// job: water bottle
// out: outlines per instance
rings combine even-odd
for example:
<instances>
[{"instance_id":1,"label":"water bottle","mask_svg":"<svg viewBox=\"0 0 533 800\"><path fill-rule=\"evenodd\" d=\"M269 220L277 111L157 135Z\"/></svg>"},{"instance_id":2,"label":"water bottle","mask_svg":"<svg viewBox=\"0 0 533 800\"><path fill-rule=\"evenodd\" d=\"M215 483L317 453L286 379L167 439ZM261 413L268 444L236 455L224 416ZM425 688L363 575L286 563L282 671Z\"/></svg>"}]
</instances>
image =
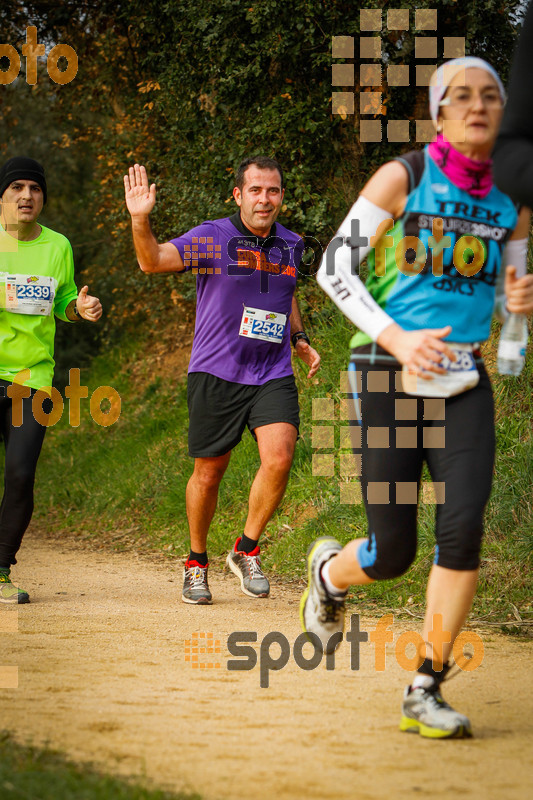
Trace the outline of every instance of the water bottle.
<instances>
[{"instance_id":1,"label":"water bottle","mask_svg":"<svg viewBox=\"0 0 533 800\"><path fill-rule=\"evenodd\" d=\"M497 358L497 366L500 374L518 376L521 372L525 362L525 358L528 335L527 320L525 314L511 313L508 317L503 326L500 335Z\"/></svg>"}]
</instances>

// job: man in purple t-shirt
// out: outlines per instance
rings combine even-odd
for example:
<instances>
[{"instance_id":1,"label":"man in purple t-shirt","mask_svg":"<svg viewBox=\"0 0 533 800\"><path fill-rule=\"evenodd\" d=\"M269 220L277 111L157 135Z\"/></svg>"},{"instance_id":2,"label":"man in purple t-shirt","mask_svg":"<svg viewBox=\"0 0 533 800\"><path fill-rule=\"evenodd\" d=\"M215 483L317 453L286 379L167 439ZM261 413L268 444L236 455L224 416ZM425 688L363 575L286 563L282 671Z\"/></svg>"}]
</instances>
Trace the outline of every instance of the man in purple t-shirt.
<instances>
[{"instance_id":1,"label":"man in purple t-shirt","mask_svg":"<svg viewBox=\"0 0 533 800\"><path fill-rule=\"evenodd\" d=\"M318 371L320 359L303 330L298 306L294 294L297 271L303 250L302 238L276 222L284 196L282 169L276 160L260 156L243 161L237 172L233 196L240 209L232 217L205 222L181 236L159 245L150 228L149 215L155 204L156 186L149 186L145 168L136 164L124 178L127 208L132 218L133 239L139 264L143 272L180 272L190 268L197 277L197 314L192 352L188 372L189 452L196 462L185 493L192 550L185 564L182 601L195 604L211 604L212 598L207 579L207 533L216 508L220 483L232 454L247 425L257 441L261 463L250 490L248 515L242 536L237 538L226 562L240 581L242 591L250 597L268 597L270 585L261 568L258 540L285 492L299 428L298 397L291 363L290 340L299 356L309 367L309 379Z\"/></svg>"}]
</instances>

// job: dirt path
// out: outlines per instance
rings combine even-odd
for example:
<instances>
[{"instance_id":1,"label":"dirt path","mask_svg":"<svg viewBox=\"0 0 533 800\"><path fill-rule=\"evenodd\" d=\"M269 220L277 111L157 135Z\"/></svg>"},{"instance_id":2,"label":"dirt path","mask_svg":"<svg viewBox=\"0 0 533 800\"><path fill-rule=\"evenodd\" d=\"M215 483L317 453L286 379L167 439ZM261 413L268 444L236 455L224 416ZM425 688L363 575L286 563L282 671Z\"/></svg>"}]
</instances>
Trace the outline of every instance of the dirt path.
<instances>
[{"instance_id":1,"label":"dirt path","mask_svg":"<svg viewBox=\"0 0 533 800\"><path fill-rule=\"evenodd\" d=\"M446 688L446 698L473 719L475 740L436 742L398 732L399 705L406 678L389 644L385 674L374 671L374 645L361 645L361 670L352 672L347 644L341 646L334 671L326 672L325 662L310 672L298 668L292 658L283 670L270 673L270 688L260 688L260 670L228 671L227 636L233 631L258 631L258 645L269 631L281 631L292 644L300 632L297 614L299 591L276 585L268 601L255 601L242 595L235 577L214 569L209 580L216 602L212 607L190 607L179 602L182 568L126 553L88 552L71 543L41 541L32 533L26 537L14 575L32 594L32 604L15 609L0 608L0 628L3 632L1 665L18 665L18 689L1 689L2 727L14 733L19 742L48 743L77 761L90 761L114 774L142 775L161 788L197 790L207 800L235 800L247 797L299 800L304 798L369 800L416 796L509 800L530 797L533 705L531 644L484 632L485 661L476 671L456 677ZM198 668L186 657L187 641L192 642L194 633L212 634L221 643L221 653L198 654ZM374 630L376 619L362 619L361 629ZM395 638L410 625L394 622ZM272 657L278 657L279 647L272 646Z\"/></svg>"}]
</instances>

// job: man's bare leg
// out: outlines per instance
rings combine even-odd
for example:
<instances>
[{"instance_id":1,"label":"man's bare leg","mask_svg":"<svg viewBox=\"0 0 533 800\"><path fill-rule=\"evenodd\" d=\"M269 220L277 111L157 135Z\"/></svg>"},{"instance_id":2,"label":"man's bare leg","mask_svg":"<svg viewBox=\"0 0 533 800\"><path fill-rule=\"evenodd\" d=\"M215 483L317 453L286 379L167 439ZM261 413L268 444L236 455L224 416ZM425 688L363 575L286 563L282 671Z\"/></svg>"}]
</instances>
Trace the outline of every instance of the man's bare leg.
<instances>
[{"instance_id":1,"label":"man's bare leg","mask_svg":"<svg viewBox=\"0 0 533 800\"><path fill-rule=\"evenodd\" d=\"M196 458L193 472L187 485L186 494L186 505L190 534L191 550L198 553L206 552L208 530L217 505L219 485L229 463L231 451L221 456L210 458Z\"/></svg>"},{"instance_id":2,"label":"man's bare leg","mask_svg":"<svg viewBox=\"0 0 533 800\"><path fill-rule=\"evenodd\" d=\"M282 499L287 483L293 459L298 430L292 424L282 422L261 426L254 430L256 436L261 460L261 465L256 475L251 488L249 498L249 510L244 530L244 534L249 538L257 541Z\"/></svg>"},{"instance_id":3,"label":"man's bare leg","mask_svg":"<svg viewBox=\"0 0 533 800\"><path fill-rule=\"evenodd\" d=\"M249 497L249 511L244 530L244 534L235 544L227 559L228 566L241 582L241 589L246 595L257 598L266 598L269 594L270 588L268 580L262 572L257 544L259 538L278 505L285 491L292 462L297 434L296 428L288 423L275 423L255 428L261 461L261 465L252 484Z\"/></svg>"}]
</instances>

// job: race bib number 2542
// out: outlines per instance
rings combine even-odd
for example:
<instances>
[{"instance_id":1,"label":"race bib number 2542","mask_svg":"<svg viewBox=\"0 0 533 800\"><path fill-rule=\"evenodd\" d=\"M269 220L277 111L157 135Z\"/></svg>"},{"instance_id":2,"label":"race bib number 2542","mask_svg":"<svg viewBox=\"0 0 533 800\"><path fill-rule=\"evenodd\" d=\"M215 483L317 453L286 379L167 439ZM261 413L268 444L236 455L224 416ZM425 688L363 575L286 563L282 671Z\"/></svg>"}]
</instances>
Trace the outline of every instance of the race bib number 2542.
<instances>
[{"instance_id":1,"label":"race bib number 2542","mask_svg":"<svg viewBox=\"0 0 533 800\"><path fill-rule=\"evenodd\" d=\"M239 331L239 335L243 336L250 339L257 339L271 343L281 344L286 323L286 315L261 309L257 309L252 307L244 307Z\"/></svg>"}]
</instances>

